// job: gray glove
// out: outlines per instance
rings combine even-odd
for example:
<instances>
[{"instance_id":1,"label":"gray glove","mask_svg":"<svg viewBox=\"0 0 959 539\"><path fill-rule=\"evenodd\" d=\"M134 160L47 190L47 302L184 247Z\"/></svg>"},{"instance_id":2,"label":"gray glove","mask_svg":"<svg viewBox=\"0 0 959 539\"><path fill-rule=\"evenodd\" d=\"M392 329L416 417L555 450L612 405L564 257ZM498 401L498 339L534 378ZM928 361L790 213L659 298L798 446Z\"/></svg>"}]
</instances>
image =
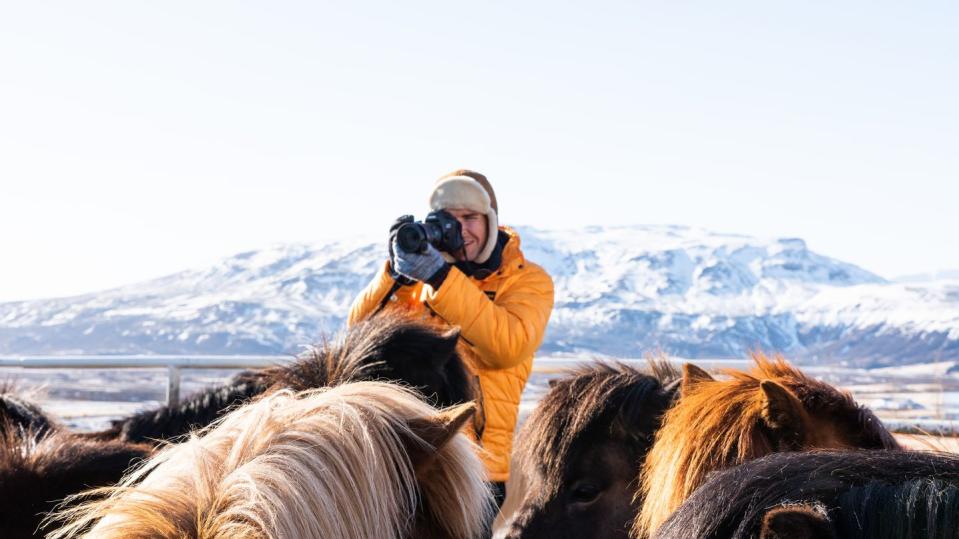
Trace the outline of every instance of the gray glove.
<instances>
[{"instance_id":1,"label":"gray glove","mask_svg":"<svg viewBox=\"0 0 959 539\"><path fill-rule=\"evenodd\" d=\"M427 243L427 249L425 253L410 253L405 251L399 247L395 239L392 240L393 262L393 270L399 274L408 278L418 281L426 282L438 272L446 263L439 252L431 245Z\"/></svg>"},{"instance_id":2,"label":"gray glove","mask_svg":"<svg viewBox=\"0 0 959 539\"><path fill-rule=\"evenodd\" d=\"M388 249L389 257L389 272L392 277L403 286L413 285L416 281L400 274L395 270L396 265L393 245L396 237L396 232L403 224L415 222L413 215L405 215L398 218L389 229Z\"/></svg>"}]
</instances>

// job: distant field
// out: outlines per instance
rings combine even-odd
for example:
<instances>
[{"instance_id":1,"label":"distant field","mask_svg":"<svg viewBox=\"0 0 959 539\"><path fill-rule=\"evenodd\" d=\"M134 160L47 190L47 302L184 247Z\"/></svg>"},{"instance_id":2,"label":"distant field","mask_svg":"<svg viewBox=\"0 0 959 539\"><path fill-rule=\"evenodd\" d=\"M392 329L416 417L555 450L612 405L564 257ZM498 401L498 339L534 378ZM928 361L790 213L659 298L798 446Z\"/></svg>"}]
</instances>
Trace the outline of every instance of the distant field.
<instances>
[{"instance_id":1,"label":"distant field","mask_svg":"<svg viewBox=\"0 0 959 539\"><path fill-rule=\"evenodd\" d=\"M123 416L138 410L157 406L164 401L167 376L165 369L62 369L50 370L7 368L0 368L0 380L15 380L22 391L32 393L35 399L71 427L83 430L95 430L108 425L110 419ZM807 373L839 386L849 389L860 402L872 408L889 426L898 430L917 424L921 426L920 431L959 430L959 378L945 373L945 364L929 364L899 368L871 370L817 367L804 368ZM185 397L203 387L224 382L240 369L191 369L182 371L181 395ZM521 406L521 418L525 418L548 388L548 380L563 373L562 368L550 372L533 374L527 385ZM718 362L703 361L697 362L708 368L745 366L743 361ZM569 366L580 361L570 360Z\"/></svg>"}]
</instances>

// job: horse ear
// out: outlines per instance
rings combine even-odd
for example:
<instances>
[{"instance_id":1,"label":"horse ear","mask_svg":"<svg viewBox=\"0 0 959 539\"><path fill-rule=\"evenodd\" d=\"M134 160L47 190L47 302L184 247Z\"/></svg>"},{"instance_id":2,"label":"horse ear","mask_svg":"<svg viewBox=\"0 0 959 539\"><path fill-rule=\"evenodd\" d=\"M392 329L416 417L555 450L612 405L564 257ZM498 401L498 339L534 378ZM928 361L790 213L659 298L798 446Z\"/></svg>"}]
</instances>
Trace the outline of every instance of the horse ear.
<instances>
[{"instance_id":1,"label":"horse ear","mask_svg":"<svg viewBox=\"0 0 959 539\"><path fill-rule=\"evenodd\" d=\"M801 432L802 426L803 407L795 395L782 385L770 380L763 380L760 385L763 400L762 407L762 418L770 428Z\"/></svg>"},{"instance_id":2,"label":"horse ear","mask_svg":"<svg viewBox=\"0 0 959 539\"><path fill-rule=\"evenodd\" d=\"M800 504L775 508L765 514L759 539L816 539L835 538L836 534L830 521L821 506L813 506L805 504Z\"/></svg>"},{"instance_id":3,"label":"horse ear","mask_svg":"<svg viewBox=\"0 0 959 539\"><path fill-rule=\"evenodd\" d=\"M680 386L680 396L684 395L696 384L706 381L714 381L715 379L703 369L691 363L684 363L682 369L682 376Z\"/></svg>"},{"instance_id":4,"label":"horse ear","mask_svg":"<svg viewBox=\"0 0 959 539\"><path fill-rule=\"evenodd\" d=\"M434 352L431 358L434 367L441 369L449 362L455 352L461 331L459 327L453 327L440 335L434 348Z\"/></svg>"},{"instance_id":5,"label":"horse ear","mask_svg":"<svg viewBox=\"0 0 959 539\"><path fill-rule=\"evenodd\" d=\"M440 411L435 415L426 419L416 419L409 422L409 427L416 436L428 444L435 450L440 448L451 440L455 435L459 433L468 420L476 413L477 408L475 403L467 402Z\"/></svg>"}]
</instances>

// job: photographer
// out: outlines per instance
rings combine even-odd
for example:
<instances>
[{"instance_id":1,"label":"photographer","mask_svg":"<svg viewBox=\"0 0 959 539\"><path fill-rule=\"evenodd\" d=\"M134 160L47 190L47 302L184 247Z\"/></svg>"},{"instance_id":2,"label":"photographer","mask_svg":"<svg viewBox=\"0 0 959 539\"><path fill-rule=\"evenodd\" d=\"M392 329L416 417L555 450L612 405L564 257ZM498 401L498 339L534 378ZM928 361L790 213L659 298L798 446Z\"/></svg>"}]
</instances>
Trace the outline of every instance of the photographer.
<instances>
[{"instance_id":1,"label":"photographer","mask_svg":"<svg viewBox=\"0 0 959 539\"><path fill-rule=\"evenodd\" d=\"M505 483L509 474L509 459L522 391L531 370L534 353L541 343L553 305L553 283L548 274L537 265L526 261L520 249L520 239L515 231L498 225L498 208L495 195L485 175L461 169L441 178L435 184L429 199L431 213L423 223L412 224L410 216L400 217L390 230L389 257L382 269L354 301L349 317L350 325L383 309L396 309L439 325L458 326L461 330L459 348L469 368L478 378L485 421L477 421L476 434L484 451L482 457L500 504L505 493ZM414 250L403 249L430 235L429 241L420 241ZM461 228L461 243L456 236L456 228Z\"/></svg>"}]
</instances>

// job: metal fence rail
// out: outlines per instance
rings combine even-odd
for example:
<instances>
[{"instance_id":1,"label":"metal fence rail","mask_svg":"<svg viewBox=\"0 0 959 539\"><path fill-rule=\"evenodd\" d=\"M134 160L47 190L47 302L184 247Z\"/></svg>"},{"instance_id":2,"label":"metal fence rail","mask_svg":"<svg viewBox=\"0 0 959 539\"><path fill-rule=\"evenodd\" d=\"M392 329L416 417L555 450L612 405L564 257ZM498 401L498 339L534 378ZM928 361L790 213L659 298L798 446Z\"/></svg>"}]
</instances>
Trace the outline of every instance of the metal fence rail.
<instances>
[{"instance_id":1,"label":"metal fence rail","mask_svg":"<svg viewBox=\"0 0 959 539\"><path fill-rule=\"evenodd\" d=\"M116 369L165 368L167 373L166 403L174 407L179 401L180 397L181 369L240 369L259 368L291 361L296 358L291 356L215 355L191 356L169 355L80 355L78 356L0 356L0 367L17 367L29 369Z\"/></svg>"},{"instance_id":2,"label":"metal fence rail","mask_svg":"<svg viewBox=\"0 0 959 539\"><path fill-rule=\"evenodd\" d=\"M165 369L167 374L166 401L168 405L176 405L180 399L181 371L187 369L243 369L260 368L289 362L297 359L290 355L73 355L58 356L0 356L0 368L49 369ZM923 419L911 419L888 417L880 419L890 428L910 432L954 433L959 432L959 423L951 420ZM576 358L543 356L535 358L532 372L543 374L557 373L589 360L581 357ZM696 364L708 370L727 367L736 368L747 368L752 362L745 360L715 359L694 359ZM616 359L626 364L645 365L646 359ZM689 360L682 358L667 358L678 365Z\"/></svg>"},{"instance_id":3,"label":"metal fence rail","mask_svg":"<svg viewBox=\"0 0 959 539\"><path fill-rule=\"evenodd\" d=\"M176 405L180 398L181 369L241 369L260 368L293 361L295 356L268 355L64 355L62 356L0 356L0 367L16 367L30 369L115 369L162 368L167 370L166 401L168 405ZM547 357L536 357L533 364L533 373L555 373L587 361L583 358ZM707 369L719 367L742 367L750 363L745 360L711 359L697 359L695 363ZM644 364L646 359L618 359L628 364ZM669 358L678 364L687 360L680 358Z\"/></svg>"}]
</instances>

